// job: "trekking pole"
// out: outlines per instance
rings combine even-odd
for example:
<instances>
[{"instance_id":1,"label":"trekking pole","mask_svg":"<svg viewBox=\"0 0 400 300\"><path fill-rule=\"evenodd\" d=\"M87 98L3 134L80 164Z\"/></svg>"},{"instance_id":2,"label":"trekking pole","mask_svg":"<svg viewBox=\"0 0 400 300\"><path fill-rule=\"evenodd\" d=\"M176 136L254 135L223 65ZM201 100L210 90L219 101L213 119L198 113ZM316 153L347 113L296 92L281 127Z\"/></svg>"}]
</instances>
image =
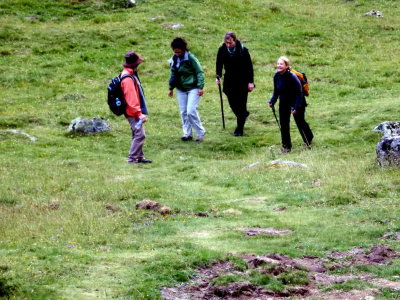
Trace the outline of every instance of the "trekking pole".
<instances>
[{"instance_id":1,"label":"trekking pole","mask_svg":"<svg viewBox=\"0 0 400 300\"><path fill-rule=\"evenodd\" d=\"M273 113L278 126L281 131L281 129L280 124L277 117L274 106L271 106L272 110Z\"/></svg>"},{"instance_id":2,"label":"trekking pole","mask_svg":"<svg viewBox=\"0 0 400 300\"><path fill-rule=\"evenodd\" d=\"M304 139L306 143L306 147L310 148L311 146L310 142L308 140L306 135L305 134L303 129L300 129L303 140L304 142Z\"/></svg>"},{"instance_id":3,"label":"trekking pole","mask_svg":"<svg viewBox=\"0 0 400 300\"><path fill-rule=\"evenodd\" d=\"M219 89L220 99L221 111L222 119L223 129L225 129L224 111L223 105L222 92L221 87L220 78L217 74L217 80L219 81L218 85Z\"/></svg>"}]
</instances>

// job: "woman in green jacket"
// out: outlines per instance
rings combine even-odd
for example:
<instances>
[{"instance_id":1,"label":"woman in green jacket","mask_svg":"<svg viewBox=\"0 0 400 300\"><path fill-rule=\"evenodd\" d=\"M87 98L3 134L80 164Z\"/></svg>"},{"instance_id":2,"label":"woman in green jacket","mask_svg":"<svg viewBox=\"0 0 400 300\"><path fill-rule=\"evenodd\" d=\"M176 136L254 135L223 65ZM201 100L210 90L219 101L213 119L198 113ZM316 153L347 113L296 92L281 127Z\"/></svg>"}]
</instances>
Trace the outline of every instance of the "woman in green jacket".
<instances>
[{"instance_id":1,"label":"woman in green jacket","mask_svg":"<svg viewBox=\"0 0 400 300\"><path fill-rule=\"evenodd\" d=\"M200 99L204 92L204 74L198 59L187 50L187 42L182 38L177 37L172 41L171 46L174 53L170 60L171 75L169 81L169 91L168 96L173 98L173 89L177 88L177 97L182 121L183 135L180 140L189 141L193 139L192 130L193 128L196 132L196 142L202 142L206 131L202 125L197 109Z\"/></svg>"}]
</instances>

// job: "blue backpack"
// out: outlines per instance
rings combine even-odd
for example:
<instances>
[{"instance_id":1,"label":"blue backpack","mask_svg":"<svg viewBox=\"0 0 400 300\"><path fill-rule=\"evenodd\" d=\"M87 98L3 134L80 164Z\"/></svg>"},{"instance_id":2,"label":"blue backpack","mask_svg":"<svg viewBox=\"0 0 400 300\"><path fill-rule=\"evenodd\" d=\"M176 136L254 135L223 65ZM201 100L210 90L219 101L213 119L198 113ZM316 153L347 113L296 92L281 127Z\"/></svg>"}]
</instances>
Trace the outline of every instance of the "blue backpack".
<instances>
[{"instance_id":1,"label":"blue backpack","mask_svg":"<svg viewBox=\"0 0 400 300\"><path fill-rule=\"evenodd\" d=\"M107 99L108 105L110 109L115 115L119 116L125 114L126 106L126 101L125 101L121 87L121 82L124 78L129 77L133 78L130 74L126 74L121 77L121 75L119 75L113 78L108 86L108 97Z\"/></svg>"}]
</instances>

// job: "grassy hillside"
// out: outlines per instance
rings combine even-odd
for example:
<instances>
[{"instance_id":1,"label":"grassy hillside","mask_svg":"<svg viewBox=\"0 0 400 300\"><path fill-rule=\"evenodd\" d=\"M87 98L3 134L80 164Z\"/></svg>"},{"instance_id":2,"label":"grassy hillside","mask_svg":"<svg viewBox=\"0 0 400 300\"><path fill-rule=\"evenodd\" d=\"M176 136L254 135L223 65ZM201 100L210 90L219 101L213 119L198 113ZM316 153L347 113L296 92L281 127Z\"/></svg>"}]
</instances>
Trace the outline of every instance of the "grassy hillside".
<instances>
[{"instance_id":1,"label":"grassy hillside","mask_svg":"<svg viewBox=\"0 0 400 300\"><path fill-rule=\"evenodd\" d=\"M190 281L197 266L205 266L217 259L237 260L235 255L277 253L295 258L307 255L325 258L328 251L366 248L383 243L400 252L398 241L380 238L387 232L399 232L400 170L382 169L375 164L375 145L381 136L371 130L383 120L399 120L400 73L398 67L400 8L395 1L343 0L252 0L211 1L139 0L135 7L124 8L124 0L0 0L0 155L0 297L23 299L96 299L101 298L160 299L160 288ZM313 150L306 150L292 121L293 152L283 158L276 154L280 147L280 135L272 113L265 103L271 97L275 60L286 54L297 69L306 73L311 84L307 119L316 135ZM146 59L139 69L150 111L144 152L154 163L144 166L133 166L125 162L130 142L130 130L126 120L110 114L106 102L106 88L110 79L120 72L124 53L131 49L141 53ZM235 31L250 51L255 69L256 90L248 96L250 115L243 138L232 137L236 120L225 101L226 130L222 130L218 89L215 83L215 55L226 31ZM180 142L181 128L176 100L167 97L169 72L170 41L177 36L186 37L192 52L200 59L206 75L206 85L199 109L207 134L203 144ZM70 134L67 130L69 123L76 118L105 118L112 128L109 132L91 135ZM367 271L376 276L399 282L400 260L393 260L391 267L348 268L352 275ZM245 236L240 227L290 229L293 233L283 236ZM172 208L172 215L135 209L135 204L144 199L150 199ZM268 164L278 158L306 164L308 169ZM379 298L400 299L398 291L380 287ZM384 18L364 17L370 9L382 10ZM9 129L18 129L38 139L34 142ZM357 284L348 284L347 289L361 289ZM173 30L174 23L184 25Z\"/></svg>"}]
</instances>

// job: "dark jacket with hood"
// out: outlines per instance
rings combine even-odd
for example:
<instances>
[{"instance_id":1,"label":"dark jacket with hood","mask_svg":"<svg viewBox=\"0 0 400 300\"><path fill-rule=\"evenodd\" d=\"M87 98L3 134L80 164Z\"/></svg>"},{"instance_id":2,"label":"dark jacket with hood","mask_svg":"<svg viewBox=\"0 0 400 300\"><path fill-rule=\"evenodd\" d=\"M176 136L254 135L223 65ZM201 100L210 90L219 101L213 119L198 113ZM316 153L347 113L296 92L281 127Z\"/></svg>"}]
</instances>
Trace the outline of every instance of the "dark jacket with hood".
<instances>
[{"instance_id":1,"label":"dark jacket with hood","mask_svg":"<svg viewBox=\"0 0 400 300\"><path fill-rule=\"evenodd\" d=\"M250 55L248 49L241 44L240 41L236 41L236 45L233 51L234 52L230 52L225 44L222 44L219 49L217 54L216 67L216 73L217 77L222 77L222 73L223 67L225 70L223 85L223 89L225 93L247 92L248 84L250 83L254 83L254 75L253 66Z\"/></svg>"}]
</instances>

